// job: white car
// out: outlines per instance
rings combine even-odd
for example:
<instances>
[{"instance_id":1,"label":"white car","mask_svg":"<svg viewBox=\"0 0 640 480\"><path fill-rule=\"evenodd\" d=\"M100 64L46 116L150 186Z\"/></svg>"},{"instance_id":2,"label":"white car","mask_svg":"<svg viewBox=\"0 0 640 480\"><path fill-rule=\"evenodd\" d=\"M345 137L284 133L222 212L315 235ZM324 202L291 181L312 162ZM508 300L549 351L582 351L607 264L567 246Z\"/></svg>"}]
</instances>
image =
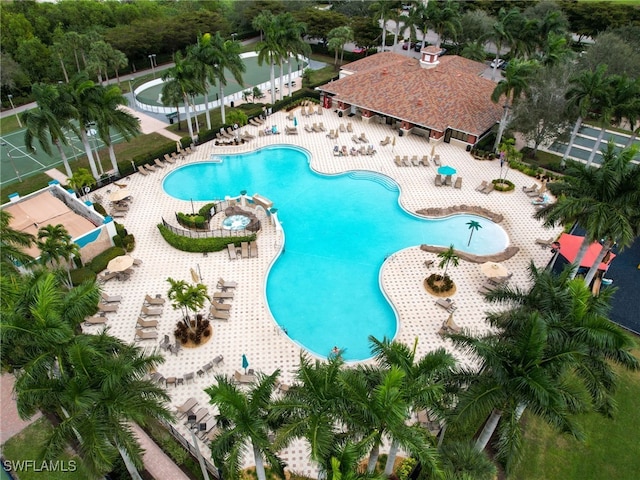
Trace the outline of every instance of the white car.
<instances>
[{"instance_id":1,"label":"white car","mask_svg":"<svg viewBox=\"0 0 640 480\"><path fill-rule=\"evenodd\" d=\"M493 60L490 65L491 68L500 68L505 62L505 60L504 60L500 58Z\"/></svg>"}]
</instances>

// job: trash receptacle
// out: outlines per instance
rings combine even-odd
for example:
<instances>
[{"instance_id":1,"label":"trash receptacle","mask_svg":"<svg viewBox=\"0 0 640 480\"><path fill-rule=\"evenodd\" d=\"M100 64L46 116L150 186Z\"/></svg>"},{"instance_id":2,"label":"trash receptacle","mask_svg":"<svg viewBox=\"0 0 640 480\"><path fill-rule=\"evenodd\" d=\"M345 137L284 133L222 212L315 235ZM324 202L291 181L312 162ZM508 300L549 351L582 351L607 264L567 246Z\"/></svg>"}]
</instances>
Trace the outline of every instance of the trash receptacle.
<instances>
[{"instance_id":1,"label":"trash receptacle","mask_svg":"<svg viewBox=\"0 0 640 480\"><path fill-rule=\"evenodd\" d=\"M234 105L234 101L231 101L230 103L230 107L233 108L234 108L235 104Z\"/></svg>"},{"instance_id":2,"label":"trash receptacle","mask_svg":"<svg viewBox=\"0 0 640 480\"><path fill-rule=\"evenodd\" d=\"M172 126L174 124L174 120L173 118L169 118L169 121Z\"/></svg>"},{"instance_id":3,"label":"trash receptacle","mask_svg":"<svg viewBox=\"0 0 640 480\"><path fill-rule=\"evenodd\" d=\"M343 113L344 112L340 111L339 110L338 115L341 119L343 117Z\"/></svg>"},{"instance_id":4,"label":"trash receptacle","mask_svg":"<svg viewBox=\"0 0 640 480\"><path fill-rule=\"evenodd\" d=\"M466 151L469 152L471 151L472 147L471 145L467 145L466 147Z\"/></svg>"},{"instance_id":5,"label":"trash receptacle","mask_svg":"<svg viewBox=\"0 0 640 480\"><path fill-rule=\"evenodd\" d=\"M401 128L399 131L399 137L402 137L404 132L403 131Z\"/></svg>"}]
</instances>

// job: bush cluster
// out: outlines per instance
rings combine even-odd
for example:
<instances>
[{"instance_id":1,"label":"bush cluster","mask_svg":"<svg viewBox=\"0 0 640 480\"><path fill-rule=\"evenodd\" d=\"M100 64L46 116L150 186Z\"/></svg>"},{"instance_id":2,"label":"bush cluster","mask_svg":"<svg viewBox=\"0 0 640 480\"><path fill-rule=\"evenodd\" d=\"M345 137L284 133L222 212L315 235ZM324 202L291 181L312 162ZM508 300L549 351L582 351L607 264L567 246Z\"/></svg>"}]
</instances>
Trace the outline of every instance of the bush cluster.
<instances>
[{"instance_id":1,"label":"bush cluster","mask_svg":"<svg viewBox=\"0 0 640 480\"><path fill-rule=\"evenodd\" d=\"M106 217L108 214L104 207L99 203L94 203L93 206L96 212L103 216L104 217Z\"/></svg>"},{"instance_id":2,"label":"bush cluster","mask_svg":"<svg viewBox=\"0 0 640 480\"><path fill-rule=\"evenodd\" d=\"M453 282L448 275L443 276L439 274L431 274L427 279L427 283L432 290L436 293L440 293L450 291L454 286ZM439 282L442 282L442 285L438 285Z\"/></svg>"},{"instance_id":3,"label":"bush cluster","mask_svg":"<svg viewBox=\"0 0 640 480\"><path fill-rule=\"evenodd\" d=\"M116 222L115 225L117 234L113 238L114 246L123 248L127 252L131 252L135 247L135 239L133 235L128 233L126 229L123 225Z\"/></svg>"},{"instance_id":4,"label":"bush cluster","mask_svg":"<svg viewBox=\"0 0 640 480\"><path fill-rule=\"evenodd\" d=\"M95 273L99 273L107 268L107 264L114 258L126 254L125 250L120 247L115 246L106 250L95 257L91 261L86 264L86 267Z\"/></svg>"},{"instance_id":5,"label":"bush cluster","mask_svg":"<svg viewBox=\"0 0 640 480\"><path fill-rule=\"evenodd\" d=\"M210 203L206 204L198 210L198 214L204 218L207 222L212 218L212 214L211 212L215 205L215 203Z\"/></svg>"},{"instance_id":6,"label":"bush cluster","mask_svg":"<svg viewBox=\"0 0 640 480\"><path fill-rule=\"evenodd\" d=\"M239 246L241 241L252 241L256 239L256 234L243 237L233 237L193 238L185 237L174 233L162 224L158 224L158 228L165 241L175 248L182 251L199 253L204 252L210 252L221 251L227 248L227 244L232 243Z\"/></svg>"},{"instance_id":7,"label":"bush cluster","mask_svg":"<svg viewBox=\"0 0 640 480\"><path fill-rule=\"evenodd\" d=\"M495 179L491 181L494 185L496 191L501 191L503 192L510 191L514 190L515 186L513 182L510 181L505 179Z\"/></svg>"},{"instance_id":8,"label":"bush cluster","mask_svg":"<svg viewBox=\"0 0 640 480\"><path fill-rule=\"evenodd\" d=\"M408 457L403 460L396 470L396 475L398 478L398 480L407 480L410 474L416 466L417 462L416 458Z\"/></svg>"},{"instance_id":9,"label":"bush cluster","mask_svg":"<svg viewBox=\"0 0 640 480\"><path fill-rule=\"evenodd\" d=\"M179 224L184 227L190 229L208 229L208 225L206 219L202 215L196 214L187 214L180 212L176 212L176 219Z\"/></svg>"},{"instance_id":10,"label":"bush cluster","mask_svg":"<svg viewBox=\"0 0 640 480\"><path fill-rule=\"evenodd\" d=\"M310 101L315 103L319 103L320 95L319 91L315 91L308 88L303 88L294 92L293 92L291 96L286 97L281 100L275 102L272 107L272 111L275 112L283 110L287 111L292 109L306 101Z\"/></svg>"},{"instance_id":11,"label":"bush cluster","mask_svg":"<svg viewBox=\"0 0 640 480\"><path fill-rule=\"evenodd\" d=\"M169 141L170 142L164 143L149 151L135 156L131 159L124 161L118 162L118 166L121 176L126 176L136 172L138 166L149 163L153 163L155 158L163 158L165 154L170 154L176 151L176 143ZM133 161L136 168L131 165L131 161ZM190 138L186 144L187 146L190 142Z\"/></svg>"}]
</instances>

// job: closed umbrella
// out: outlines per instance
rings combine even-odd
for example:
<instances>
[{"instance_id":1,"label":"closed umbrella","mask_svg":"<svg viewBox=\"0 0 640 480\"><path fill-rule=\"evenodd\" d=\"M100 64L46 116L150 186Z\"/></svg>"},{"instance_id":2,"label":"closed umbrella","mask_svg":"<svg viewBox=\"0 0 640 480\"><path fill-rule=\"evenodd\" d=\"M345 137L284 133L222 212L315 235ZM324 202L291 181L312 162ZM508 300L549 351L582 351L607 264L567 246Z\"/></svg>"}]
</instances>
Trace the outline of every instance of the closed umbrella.
<instances>
[{"instance_id":1,"label":"closed umbrella","mask_svg":"<svg viewBox=\"0 0 640 480\"><path fill-rule=\"evenodd\" d=\"M132 256L126 255L122 255L111 260L107 265L107 269L112 272L121 272L133 266L134 260Z\"/></svg>"},{"instance_id":2,"label":"closed umbrella","mask_svg":"<svg viewBox=\"0 0 640 480\"><path fill-rule=\"evenodd\" d=\"M396 139L395 135L392 139L392 153L393 151L393 147L394 149L396 143Z\"/></svg>"},{"instance_id":3,"label":"closed umbrella","mask_svg":"<svg viewBox=\"0 0 640 480\"><path fill-rule=\"evenodd\" d=\"M113 191L113 192L109 194L109 200L113 202L118 202L123 200L131 196L131 195L130 191L126 188L121 188L121 189Z\"/></svg>"},{"instance_id":4,"label":"closed umbrella","mask_svg":"<svg viewBox=\"0 0 640 480\"><path fill-rule=\"evenodd\" d=\"M432 159L435 155L435 145L433 145L431 151L431 157Z\"/></svg>"},{"instance_id":5,"label":"closed umbrella","mask_svg":"<svg viewBox=\"0 0 640 480\"><path fill-rule=\"evenodd\" d=\"M297 117L294 116L293 123L295 128L296 127L297 127L298 124Z\"/></svg>"},{"instance_id":6,"label":"closed umbrella","mask_svg":"<svg viewBox=\"0 0 640 480\"><path fill-rule=\"evenodd\" d=\"M247 367L249 366L249 364L248 360L245 354L242 354L242 367L244 370L246 375L247 371Z\"/></svg>"},{"instance_id":7,"label":"closed umbrella","mask_svg":"<svg viewBox=\"0 0 640 480\"><path fill-rule=\"evenodd\" d=\"M484 275L490 278L495 277L502 277L507 276L509 272L505 266L499 263L493 262L486 262L480 265L480 269Z\"/></svg>"},{"instance_id":8,"label":"closed umbrella","mask_svg":"<svg viewBox=\"0 0 640 480\"><path fill-rule=\"evenodd\" d=\"M177 154L178 153L182 150L181 142L180 141L176 141Z\"/></svg>"},{"instance_id":9,"label":"closed umbrella","mask_svg":"<svg viewBox=\"0 0 640 480\"><path fill-rule=\"evenodd\" d=\"M191 273L191 276L193 280L196 284L200 283L200 278L199 276L193 268L190 269Z\"/></svg>"}]
</instances>

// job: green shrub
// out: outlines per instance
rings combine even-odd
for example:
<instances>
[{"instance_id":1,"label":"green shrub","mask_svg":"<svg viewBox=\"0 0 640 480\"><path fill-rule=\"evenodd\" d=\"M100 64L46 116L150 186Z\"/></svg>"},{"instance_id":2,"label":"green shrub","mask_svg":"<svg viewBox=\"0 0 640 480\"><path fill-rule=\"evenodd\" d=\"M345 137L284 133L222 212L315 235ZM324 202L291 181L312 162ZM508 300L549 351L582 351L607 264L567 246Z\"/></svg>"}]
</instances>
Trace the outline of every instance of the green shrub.
<instances>
[{"instance_id":1,"label":"green shrub","mask_svg":"<svg viewBox=\"0 0 640 480\"><path fill-rule=\"evenodd\" d=\"M503 192L510 191L514 190L515 186L513 182L510 181L505 179L495 179L491 181L494 185L496 191L501 191Z\"/></svg>"},{"instance_id":2,"label":"green shrub","mask_svg":"<svg viewBox=\"0 0 640 480\"><path fill-rule=\"evenodd\" d=\"M417 462L416 458L408 457L410 458L405 458L402 462L398 467L395 473L399 480L407 480L410 474L416 466Z\"/></svg>"},{"instance_id":3,"label":"green shrub","mask_svg":"<svg viewBox=\"0 0 640 480\"><path fill-rule=\"evenodd\" d=\"M205 205L199 209L198 214L203 217L204 217L206 221L208 221L212 218L211 211L214 207L215 203L212 202Z\"/></svg>"},{"instance_id":4,"label":"green shrub","mask_svg":"<svg viewBox=\"0 0 640 480\"><path fill-rule=\"evenodd\" d=\"M103 216L107 216L108 215L104 207L99 203L94 203L93 206L96 212Z\"/></svg>"},{"instance_id":5,"label":"green shrub","mask_svg":"<svg viewBox=\"0 0 640 480\"><path fill-rule=\"evenodd\" d=\"M133 235L131 234L127 234L123 239L123 248L128 252L130 252L134 250L135 246L135 239Z\"/></svg>"},{"instance_id":6,"label":"green shrub","mask_svg":"<svg viewBox=\"0 0 640 480\"><path fill-rule=\"evenodd\" d=\"M221 251L227 248L227 244L232 243L238 245L244 241L252 241L256 239L256 234L244 237L226 237L222 238L218 237L210 238L191 238L177 235L162 224L158 224L158 228L165 241L178 250L189 252L210 252Z\"/></svg>"},{"instance_id":7,"label":"green shrub","mask_svg":"<svg viewBox=\"0 0 640 480\"><path fill-rule=\"evenodd\" d=\"M105 269L110 260L119 256L127 254L123 248L114 246L106 250L87 263L86 267L95 273L99 273Z\"/></svg>"},{"instance_id":8,"label":"green shrub","mask_svg":"<svg viewBox=\"0 0 640 480\"><path fill-rule=\"evenodd\" d=\"M180 225L186 228L193 229L207 229L208 227L206 221L204 217L200 215L191 214L187 214L179 212L176 212L176 219Z\"/></svg>"},{"instance_id":9,"label":"green shrub","mask_svg":"<svg viewBox=\"0 0 640 480\"><path fill-rule=\"evenodd\" d=\"M450 277L447 275L443 277L442 275L438 274L431 274L427 279L427 283L432 290L436 293L441 293L450 291L453 288L454 284ZM443 282L443 285L437 285L436 282Z\"/></svg>"},{"instance_id":10,"label":"green shrub","mask_svg":"<svg viewBox=\"0 0 640 480\"><path fill-rule=\"evenodd\" d=\"M70 271L71 280L74 286L80 285L81 283L89 281L90 282L95 281L96 277L96 273L86 266L81 268L75 269Z\"/></svg>"},{"instance_id":11,"label":"green shrub","mask_svg":"<svg viewBox=\"0 0 640 480\"><path fill-rule=\"evenodd\" d=\"M117 234L119 236L123 237L127 235L128 233L124 225L114 221Z\"/></svg>"},{"instance_id":12,"label":"green shrub","mask_svg":"<svg viewBox=\"0 0 640 480\"><path fill-rule=\"evenodd\" d=\"M124 237L117 235L116 235L112 237L113 242L116 247L124 248Z\"/></svg>"}]
</instances>

